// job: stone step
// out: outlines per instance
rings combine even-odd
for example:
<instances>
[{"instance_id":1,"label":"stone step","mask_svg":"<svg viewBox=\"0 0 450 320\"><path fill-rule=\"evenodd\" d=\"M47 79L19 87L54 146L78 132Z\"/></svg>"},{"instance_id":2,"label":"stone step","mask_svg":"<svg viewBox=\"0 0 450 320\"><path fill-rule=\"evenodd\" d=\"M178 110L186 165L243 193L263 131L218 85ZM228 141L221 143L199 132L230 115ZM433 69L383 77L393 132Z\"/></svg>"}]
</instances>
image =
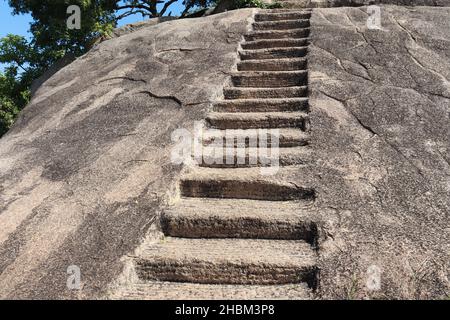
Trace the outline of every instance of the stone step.
<instances>
[{"instance_id":1,"label":"stone step","mask_svg":"<svg viewBox=\"0 0 450 320\"><path fill-rule=\"evenodd\" d=\"M238 52L242 61L247 60L268 59L287 58L292 58L305 57L308 52L308 47L289 47L287 48L283 47L281 48L258 49L256 50L242 50Z\"/></svg>"},{"instance_id":2,"label":"stone step","mask_svg":"<svg viewBox=\"0 0 450 320\"><path fill-rule=\"evenodd\" d=\"M276 201L302 200L315 201L315 189L301 186L287 182L277 181L275 176L262 176L259 168L231 169L199 168L188 174L181 179L180 186L181 196L191 198L212 198L235 199L248 199L253 200Z\"/></svg>"},{"instance_id":3,"label":"stone step","mask_svg":"<svg viewBox=\"0 0 450 320\"><path fill-rule=\"evenodd\" d=\"M288 9L284 8L277 8L275 9L266 9L262 11L258 11L260 12L267 13L292 13L296 12L297 13L307 12L311 13L312 9L313 8L304 8L297 10ZM312 1L310 0L305 0L308 1ZM304 0L299 0L302 1Z\"/></svg>"},{"instance_id":4,"label":"stone step","mask_svg":"<svg viewBox=\"0 0 450 320\"><path fill-rule=\"evenodd\" d=\"M278 0L282 7L286 9L294 9L313 8L326 8L331 6L331 5L328 0Z\"/></svg>"},{"instance_id":5,"label":"stone step","mask_svg":"<svg viewBox=\"0 0 450 320\"><path fill-rule=\"evenodd\" d=\"M309 19L302 19L300 20L288 20L272 21L254 22L252 26L253 26L253 30L257 31L264 30L286 30L298 28L307 28L311 25Z\"/></svg>"},{"instance_id":6,"label":"stone step","mask_svg":"<svg viewBox=\"0 0 450 320\"><path fill-rule=\"evenodd\" d=\"M308 86L299 86L297 87L292 87L270 88L242 88L228 87L224 88L224 95L225 99L251 99L255 98L259 99L270 98L285 98L306 97L308 94Z\"/></svg>"},{"instance_id":7,"label":"stone step","mask_svg":"<svg viewBox=\"0 0 450 320\"><path fill-rule=\"evenodd\" d=\"M299 29L280 30L264 31L256 31L250 32L244 35L244 39L247 41L265 40L270 39L296 38L307 38L310 33L310 28L301 28Z\"/></svg>"},{"instance_id":8,"label":"stone step","mask_svg":"<svg viewBox=\"0 0 450 320\"><path fill-rule=\"evenodd\" d=\"M240 61L237 66L238 71L294 71L303 70L307 69L307 58L285 58L283 59L272 59L256 60L252 60Z\"/></svg>"},{"instance_id":9,"label":"stone step","mask_svg":"<svg viewBox=\"0 0 450 320\"><path fill-rule=\"evenodd\" d=\"M300 147L294 148L264 147L266 148L250 147L241 147L237 148L232 146L228 147L220 146L221 147L211 146L207 146L203 148L202 158L199 162L199 167L212 168L240 168L263 167L282 167L299 165L303 165L311 162L311 155L310 148Z\"/></svg>"},{"instance_id":10,"label":"stone step","mask_svg":"<svg viewBox=\"0 0 450 320\"><path fill-rule=\"evenodd\" d=\"M268 71L246 72L240 72L235 74L231 76L231 81L234 86L239 87L257 87L261 88L274 87L282 87L303 86L307 85L308 79L308 73L305 69L301 71Z\"/></svg>"},{"instance_id":11,"label":"stone step","mask_svg":"<svg viewBox=\"0 0 450 320\"><path fill-rule=\"evenodd\" d=\"M170 300L262 300L266 299L271 300L308 300L313 299L312 294L312 290L308 288L307 283L280 285L234 285L183 283L171 282L149 281L141 281L143 282L129 284L120 288L114 292L108 295L108 299L115 300L161 300L165 301Z\"/></svg>"},{"instance_id":12,"label":"stone step","mask_svg":"<svg viewBox=\"0 0 450 320\"><path fill-rule=\"evenodd\" d=\"M298 128L305 131L307 130L309 119L308 114L303 112L273 112L269 113L210 113L206 118L206 122L211 128L222 129L250 129L293 128Z\"/></svg>"},{"instance_id":13,"label":"stone step","mask_svg":"<svg viewBox=\"0 0 450 320\"><path fill-rule=\"evenodd\" d=\"M303 241L231 239L201 239L167 238L158 244L150 242L148 246L143 245L140 255L136 259L136 271L140 279L149 280L211 284L242 284L263 285L288 284L305 282L313 286L316 276L316 255L309 244Z\"/></svg>"},{"instance_id":14,"label":"stone step","mask_svg":"<svg viewBox=\"0 0 450 320\"><path fill-rule=\"evenodd\" d=\"M190 198L183 199L176 205L164 211L162 218L162 226L164 234L174 237L197 238L239 238L262 239L303 240L312 245L316 243L318 235L318 228L308 208L292 202L264 202L252 200L220 199L202 199Z\"/></svg>"},{"instance_id":15,"label":"stone step","mask_svg":"<svg viewBox=\"0 0 450 320\"><path fill-rule=\"evenodd\" d=\"M286 128L288 129L269 129L265 130L257 129L241 130L237 129L223 130L208 130L203 135L203 144L206 146L222 141L225 146L226 136L233 137L234 145L236 147L271 147L272 145L270 136L266 135L274 135L278 137L278 147L283 148L305 146L309 144L309 135L298 129ZM230 141L228 145L233 145Z\"/></svg>"},{"instance_id":16,"label":"stone step","mask_svg":"<svg viewBox=\"0 0 450 320\"><path fill-rule=\"evenodd\" d=\"M274 12L268 13L264 12L258 13L255 16L255 21L259 22L264 21L269 21L290 20L296 20L309 19L311 16L311 12L303 11L299 11L295 12Z\"/></svg>"},{"instance_id":17,"label":"stone step","mask_svg":"<svg viewBox=\"0 0 450 320\"><path fill-rule=\"evenodd\" d=\"M218 112L276 112L305 111L309 109L308 98L304 97L297 98L289 98L267 99L245 99L225 100L214 103L213 107L213 111Z\"/></svg>"},{"instance_id":18,"label":"stone step","mask_svg":"<svg viewBox=\"0 0 450 320\"><path fill-rule=\"evenodd\" d=\"M302 47L308 45L309 38L287 38L285 39L276 39L258 40L245 42L241 44L242 48L246 50L263 49L273 48L292 47Z\"/></svg>"}]
</instances>

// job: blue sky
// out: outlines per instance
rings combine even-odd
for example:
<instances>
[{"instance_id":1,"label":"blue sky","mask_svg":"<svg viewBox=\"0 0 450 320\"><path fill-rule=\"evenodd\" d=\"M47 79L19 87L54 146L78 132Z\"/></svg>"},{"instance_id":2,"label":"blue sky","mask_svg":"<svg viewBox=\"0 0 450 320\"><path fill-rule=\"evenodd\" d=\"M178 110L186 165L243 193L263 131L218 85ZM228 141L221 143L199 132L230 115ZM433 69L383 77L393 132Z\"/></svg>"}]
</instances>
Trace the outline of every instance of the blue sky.
<instances>
[{"instance_id":1,"label":"blue sky","mask_svg":"<svg viewBox=\"0 0 450 320\"><path fill-rule=\"evenodd\" d=\"M29 25L32 20L31 15L12 15L12 10L9 6L7 0L0 0L0 38L5 36L8 34L14 34L21 35L29 37ZM133 15L121 20L119 26L143 20L141 15ZM181 0L171 6L168 11L172 11L172 15L177 15L181 12L182 8ZM0 63L0 71L4 70Z\"/></svg>"},{"instance_id":2,"label":"blue sky","mask_svg":"<svg viewBox=\"0 0 450 320\"><path fill-rule=\"evenodd\" d=\"M10 33L22 35L26 35L29 28L29 24L32 18L28 15L24 15L12 16L12 10L8 4L6 0L0 0L0 37L4 37L6 34Z\"/></svg>"}]
</instances>

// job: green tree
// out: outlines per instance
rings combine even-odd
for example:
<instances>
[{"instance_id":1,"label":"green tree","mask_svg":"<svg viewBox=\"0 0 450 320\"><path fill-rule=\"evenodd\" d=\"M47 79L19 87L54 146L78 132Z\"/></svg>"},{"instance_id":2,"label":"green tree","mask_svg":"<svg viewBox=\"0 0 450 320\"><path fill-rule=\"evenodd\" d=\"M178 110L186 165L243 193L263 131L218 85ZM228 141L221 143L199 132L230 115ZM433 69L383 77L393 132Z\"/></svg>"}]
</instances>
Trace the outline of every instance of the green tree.
<instances>
[{"instance_id":1,"label":"green tree","mask_svg":"<svg viewBox=\"0 0 450 320\"><path fill-rule=\"evenodd\" d=\"M0 63L8 64L4 72L0 74L0 137L9 129L20 110L28 103L30 96L29 88L33 79L40 74L38 66L39 57L24 37L13 35L8 35L0 40Z\"/></svg>"},{"instance_id":2,"label":"green tree","mask_svg":"<svg viewBox=\"0 0 450 320\"><path fill-rule=\"evenodd\" d=\"M171 13L169 8L177 2L182 2L185 9L180 15L184 16L194 7L205 7L213 0L9 0L9 4L14 10L14 14L31 14L33 21L30 30L33 36L33 44L40 50L45 50L45 58L53 60L69 52L79 55L85 52L97 37L110 33L121 19L134 14L138 14L148 18L160 17ZM67 8L71 5L77 5L81 11L81 29L68 30L67 25Z\"/></svg>"},{"instance_id":3,"label":"green tree","mask_svg":"<svg viewBox=\"0 0 450 320\"><path fill-rule=\"evenodd\" d=\"M14 75L8 72L4 73L6 74L0 73L0 136L7 132L7 131L13 123L21 108L28 102L29 96L29 90L22 90L20 83L17 82Z\"/></svg>"}]
</instances>

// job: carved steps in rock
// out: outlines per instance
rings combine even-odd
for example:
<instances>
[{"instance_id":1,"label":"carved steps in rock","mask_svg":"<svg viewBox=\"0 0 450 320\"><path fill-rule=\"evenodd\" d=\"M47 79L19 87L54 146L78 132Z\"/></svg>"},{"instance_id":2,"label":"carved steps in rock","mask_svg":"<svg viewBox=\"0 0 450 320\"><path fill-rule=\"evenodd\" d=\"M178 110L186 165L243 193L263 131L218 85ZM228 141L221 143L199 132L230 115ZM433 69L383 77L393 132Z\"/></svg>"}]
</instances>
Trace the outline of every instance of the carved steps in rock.
<instances>
[{"instance_id":1,"label":"carved steps in rock","mask_svg":"<svg viewBox=\"0 0 450 320\"><path fill-rule=\"evenodd\" d=\"M308 38L288 38L284 39L274 39L258 40L245 42L241 44L242 49L248 50L263 49L273 48L294 47L303 47L307 45L309 40Z\"/></svg>"},{"instance_id":2,"label":"carved steps in rock","mask_svg":"<svg viewBox=\"0 0 450 320\"><path fill-rule=\"evenodd\" d=\"M307 64L307 60L303 57L297 58L268 59L260 60L248 60L240 61L237 67L239 71L296 71L306 69Z\"/></svg>"},{"instance_id":3,"label":"carved steps in rock","mask_svg":"<svg viewBox=\"0 0 450 320\"><path fill-rule=\"evenodd\" d=\"M330 5L328 0L278 0L284 10L301 9L307 10L311 10L311 8L323 8L330 7ZM278 9L281 10L283 9Z\"/></svg>"},{"instance_id":4,"label":"carved steps in rock","mask_svg":"<svg viewBox=\"0 0 450 320\"><path fill-rule=\"evenodd\" d=\"M177 203L164 211L161 220L162 230L167 237L157 243L148 238L133 260L139 280L117 294L118 298L133 299L277 299L308 299L316 286L318 277L316 245L319 233L315 214L309 211L317 196L314 187L289 180L291 169L296 171L312 162L309 135L309 117L307 60L310 10L294 10L277 9L260 11L256 14L252 31L244 35L237 72L231 75L230 85L224 88L224 100L213 104L213 111L205 118L208 128L202 138L204 153L198 165L182 176L179 183L180 198ZM266 170L275 169L271 175L261 174ZM278 155L275 168L272 161Z\"/></svg>"},{"instance_id":5,"label":"carved steps in rock","mask_svg":"<svg viewBox=\"0 0 450 320\"><path fill-rule=\"evenodd\" d=\"M286 8L278 8L274 9L269 9L262 11L265 13L269 13L267 14L274 13L297 13L301 12L306 13L310 13L312 12L312 8L299 8L298 10ZM301 1L312 1L310 0L298 0ZM315 1L319 1L321 0L317 0ZM287 0L282 0L285 1Z\"/></svg>"},{"instance_id":6,"label":"carved steps in rock","mask_svg":"<svg viewBox=\"0 0 450 320\"><path fill-rule=\"evenodd\" d=\"M181 200L178 204L168 209L163 213L162 220L163 231L167 236L190 238L240 238L263 239L304 240L312 245L316 243L318 232L314 217L309 211L307 207L301 207L298 203L289 201L285 202L265 202L250 200L220 199L187 198Z\"/></svg>"},{"instance_id":7,"label":"carved steps in rock","mask_svg":"<svg viewBox=\"0 0 450 320\"><path fill-rule=\"evenodd\" d=\"M298 128L305 131L307 130L309 117L307 113L303 112L273 112L249 113L251 112L243 113L224 113L216 112L214 113L210 113L206 118L206 122L211 128L222 129L256 129L261 128L265 129L288 128Z\"/></svg>"},{"instance_id":8,"label":"carved steps in rock","mask_svg":"<svg viewBox=\"0 0 450 320\"><path fill-rule=\"evenodd\" d=\"M259 31L255 31L247 33L243 38L247 41L252 41L261 40L274 39L297 38L306 38L309 36L310 32L309 28L299 28L297 29L279 30Z\"/></svg>"},{"instance_id":9,"label":"carved steps in rock","mask_svg":"<svg viewBox=\"0 0 450 320\"><path fill-rule=\"evenodd\" d=\"M140 254L136 259L136 271L140 278L146 280L199 283L206 284L238 284L267 285L301 283L299 282L314 283L316 274L316 254L309 244L303 241L277 240L229 239L204 239L166 238L158 244L150 243L146 248L144 244Z\"/></svg>"},{"instance_id":10,"label":"carved steps in rock","mask_svg":"<svg viewBox=\"0 0 450 320\"><path fill-rule=\"evenodd\" d=\"M275 98L273 99L286 98L307 97L308 93L308 86L298 86L296 87L291 87L269 88L247 88L243 87L239 88L233 87L228 87L224 88L224 95L225 99L229 100L236 99L262 99L266 98L268 99Z\"/></svg>"},{"instance_id":11,"label":"carved steps in rock","mask_svg":"<svg viewBox=\"0 0 450 320\"><path fill-rule=\"evenodd\" d=\"M257 13L255 16L255 21L269 21L290 20L299 20L308 19L312 16L310 12L300 11L294 12L296 11L285 11L283 12L265 12Z\"/></svg>"},{"instance_id":12,"label":"carved steps in rock","mask_svg":"<svg viewBox=\"0 0 450 320\"><path fill-rule=\"evenodd\" d=\"M220 169L200 168L184 176L180 182L180 192L182 197L212 198L235 199L246 199L268 201L281 201L298 200L315 201L315 192L313 188L296 184L290 182L278 181L272 176L262 176L259 168L233 169Z\"/></svg>"},{"instance_id":13,"label":"carved steps in rock","mask_svg":"<svg viewBox=\"0 0 450 320\"><path fill-rule=\"evenodd\" d=\"M288 98L266 99L243 99L227 100L216 102L213 106L213 111L218 112L283 112L304 111L308 110L309 106L308 102L308 98L304 97L299 97L295 98Z\"/></svg>"},{"instance_id":14,"label":"carved steps in rock","mask_svg":"<svg viewBox=\"0 0 450 320\"><path fill-rule=\"evenodd\" d=\"M201 167L216 168L236 168L259 167L286 166L302 165L311 162L310 149L302 147L301 148L255 147L227 147L222 146L220 147L208 146L203 148L203 156L199 164Z\"/></svg>"},{"instance_id":15,"label":"carved steps in rock","mask_svg":"<svg viewBox=\"0 0 450 320\"><path fill-rule=\"evenodd\" d=\"M249 60L267 59L286 58L292 58L305 57L307 53L307 47L282 47L280 48L259 49L255 50L244 50L239 52L242 61Z\"/></svg>"},{"instance_id":16,"label":"carved steps in rock","mask_svg":"<svg viewBox=\"0 0 450 320\"><path fill-rule=\"evenodd\" d=\"M309 142L309 135L302 130L289 128L285 129L278 129L277 127L276 131L271 129L261 131L261 129L251 129L245 130L241 129L227 130L208 130L203 135L203 144L206 146L219 142L226 141L226 136L233 137L234 143L228 142L227 143L235 147L260 147L258 146L268 147L272 146L271 141L273 135L277 135L278 139L277 146L281 148L306 146ZM260 142L262 134L268 134L268 137L263 137L264 141Z\"/></svg>"},{"instance_id":17,"label":"carved steps in rock","mask_svg":"<svg viewBox=\"0 0 450 320\"><path fill-rule=\"evenodd\" d=\"M269 31L278 30L287 30L299 28L308 28L310 25L309 19L302 19L300 20L285 20L271 21L267 21L255 22L253 25L253 30L258 31L264 31L271 30Z\"/></svg>"}]
</instances>

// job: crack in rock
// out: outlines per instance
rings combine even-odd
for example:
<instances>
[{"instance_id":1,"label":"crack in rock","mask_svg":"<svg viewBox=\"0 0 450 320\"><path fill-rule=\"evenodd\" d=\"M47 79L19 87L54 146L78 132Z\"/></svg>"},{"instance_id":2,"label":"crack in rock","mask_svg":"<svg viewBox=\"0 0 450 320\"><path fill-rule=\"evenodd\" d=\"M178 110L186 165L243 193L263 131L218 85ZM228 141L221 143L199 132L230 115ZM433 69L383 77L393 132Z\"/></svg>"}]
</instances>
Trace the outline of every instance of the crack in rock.
<instances>
[{"instance_id":1,"label":"crack in rock","mask_svg":"<svg viewBox=\"0 0 450 320\"><path fill-rule=\"evenodd\" d=\"M117 80L125 80L135 82L141 82L146 84L147 82L146 80L142 79L136 79L131 77L125 76L116 76L118 77L114 77L105 79L99 81L98 84L110 81Z\"/></svg>"},{"instance_id":2,"label":"crack in rock","mask_svg":"<svg viewBox=\"0 0 450 320\"><path fill-rule=\"evenodd\" d=\"M144 91L140 91L137 93L146 94L147 94L152 97L157 99L168 100L174 101L176 103L181 107L183 107L183 102L175 96L169 95L165 96L161 96L154 93L148 90L142 90Z\"/></svg>"},{"instance_id":3,"label":"crack in rock","mask_svg":"<svg viewBox=\"0 0 450 320\"><path fill-rule=\"evenodd\" d=\"M199 47L197 48L174 48L164 49L156 51L156 54L167 52L175 51L182 52L189 52L203 50L207 50L207 48L203 48Z\"/></svg>"}]
</instances>

